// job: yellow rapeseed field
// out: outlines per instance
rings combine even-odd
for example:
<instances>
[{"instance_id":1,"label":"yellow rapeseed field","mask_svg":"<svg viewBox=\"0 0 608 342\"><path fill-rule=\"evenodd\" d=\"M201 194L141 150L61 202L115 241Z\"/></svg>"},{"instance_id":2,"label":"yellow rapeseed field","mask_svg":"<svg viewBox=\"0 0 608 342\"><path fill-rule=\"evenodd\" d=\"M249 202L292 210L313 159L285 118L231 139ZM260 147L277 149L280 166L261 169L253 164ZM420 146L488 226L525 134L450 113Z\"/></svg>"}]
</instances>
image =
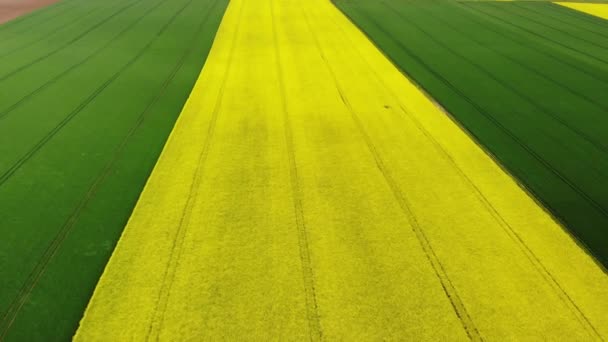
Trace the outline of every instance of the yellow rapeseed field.
<instances>
[{"instance_id":1,"label":"yellow rapeseed field","mask_svg":"<svg viewBox=\"0 0 608 342\"><path fill-rule=\"evenodd\" d=\"M328 0L231 0L209 58L91 300L75 339L81 341L166 340L452 340L557 339L573 341L608 339L608 276L520 187L445 114L409 81Z\"/></svg>"},{"instance_id":2,"label":"yellow rapeseed field","mask_svg":"<svg viewBox=\"0 0 608 342\"><path fill-rule=\"evenodd\" d=\"M557 4L576 10L589 14L605 19L608 19L608 4L596 3L586 3L564 2L557 2Z\"/></svg>"}]
</instances>

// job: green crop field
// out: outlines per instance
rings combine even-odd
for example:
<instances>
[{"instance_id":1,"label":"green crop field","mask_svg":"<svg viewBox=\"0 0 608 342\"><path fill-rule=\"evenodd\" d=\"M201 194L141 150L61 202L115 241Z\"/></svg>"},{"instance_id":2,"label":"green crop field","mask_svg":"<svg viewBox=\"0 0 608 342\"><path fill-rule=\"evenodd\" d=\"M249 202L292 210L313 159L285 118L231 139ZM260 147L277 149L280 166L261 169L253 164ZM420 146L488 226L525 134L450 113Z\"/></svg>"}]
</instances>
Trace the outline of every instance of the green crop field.
<instances>
[{"instance_id":1,"label":"green crop field","mask_svg":"<svg viewBox=\"0 0 608 342\"><path fill-rule=\"evenodd\" d=\"M127 1L92 1L70 0L50 7L0 27L0 196L1 200L0 221L3 227L0 245L0 340L44 340L46 336L63 341L73 334L94 287L166 139L202 67L227 4L225 0Z\"/></svg>"},{"instance_id":2,"label":"green crop field","mask_svg":"<svg viewBox=\"0 0 608 342\"><path fill-rule=\"evenodd\" d=\"M601 262L608 266L608 127L608 27L604 20L550 3L510 2L387 1L339 0L335 3L405 72L415 80L515 176L549 208L596 257Z\"/></svg>"}]
</instances>

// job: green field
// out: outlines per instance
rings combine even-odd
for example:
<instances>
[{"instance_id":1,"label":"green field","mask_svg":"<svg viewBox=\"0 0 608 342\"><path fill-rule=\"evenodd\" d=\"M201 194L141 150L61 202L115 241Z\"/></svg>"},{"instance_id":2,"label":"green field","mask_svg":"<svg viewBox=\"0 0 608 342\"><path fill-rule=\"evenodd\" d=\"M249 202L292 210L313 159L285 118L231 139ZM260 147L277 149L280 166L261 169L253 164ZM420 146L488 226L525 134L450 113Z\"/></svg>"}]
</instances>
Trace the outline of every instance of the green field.
<instances>
[{"instance_id":1,"label":"green field","mask_svg":"<svg viewBox=\"0 0 608 342\"><path fill-rule=\"evenodd\" d=\"M227 4L228 0L158 0L100 1L68 0L0 26L0 221L3 226L0 247L0 340L67 340L73 335L91 294L166 139L202 67Z\"/></svg>"},{"instance_id":2,"label":"green field","mask_svg":"<svg viewBox=\"0 0 608 342\"><path fill-rule=\"evenodd\" d=\"M412 77L491 153L560 220L566 225L574 236L604 265L608 265L608 133L608 24L603 20L550 3L532 2L503 2L391 1L337 0L336 5L348 16L406 73Z\"/></svg>"}]
</instances>

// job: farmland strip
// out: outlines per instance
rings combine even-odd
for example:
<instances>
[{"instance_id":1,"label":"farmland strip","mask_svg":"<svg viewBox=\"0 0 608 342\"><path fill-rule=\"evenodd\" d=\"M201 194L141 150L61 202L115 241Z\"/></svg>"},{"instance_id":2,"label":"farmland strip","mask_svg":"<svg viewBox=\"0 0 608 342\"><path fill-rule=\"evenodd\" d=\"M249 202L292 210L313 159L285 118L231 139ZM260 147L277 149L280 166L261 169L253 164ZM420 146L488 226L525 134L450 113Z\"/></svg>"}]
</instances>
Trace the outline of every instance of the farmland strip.
<instances>
[{"instance_id":1,"label":"farmland strip","mask_svg":"<svg viewBox=\"0 0 608 342\"><path fill-rule=\"evenodd\" d=\"M457 169L460 174L471 184L477 194L482 198L484 202L491 210L495 214L497 219L500 223L508 232L529 256L532 263L538 268L539 272L543 273L547 280L558 292L562 300L566 301L572 310L576 311L576 315L580 317L587 328L591 330L593 334L599 336L598 332L578 306L561 286L552 273L546 268L538 257L530 248L520 236L500 213L484 195L481 191L466 174L458 166L454 160L446 150L441 147L441 146L413 115L408 111L404 109L403 113L411 118L415 121L418 128L423 131L426 137L432 140L434 145L444 154ZM453 26L448 22L442 21L442 27L447 27L458 32L459 28ZM391 90L384 84L382 85L390 92ZM375 77L380 81L380 77L375 73ZM437 14L432 17L438 18ZM393 97L398 98L394 93Z\"/></svg>"},{"instance_id":2,"label":"farmland strip","mask_svg":"<svg viewBox=\"0 0 608 342\"><path fill-rule=\"evenodd\" d=\"M286 171L286 164L280 153L276 156L267 152L276 150L283 151L280 118L273 114L274 94L266 92L258 86L251 88L270 102L266 104L242 102L240 107L226 96L232 93L226 90L236 87L239 76L248 73L262 81L267 74L260 68L248 68L243 58L247 57L251 66L272 57L255 48L258 35L246 28L254 26L259 30L268 30L267 16L253 16L251 12L261 4L248 3L249 10L245 11L243 2L232 1L222 24L209 59L226 67L211 69L205 66L204 78L199 81L170 139L172 141L184 133L182 123L193 130L195 135L186 138L185 155L163 153L162 160L176 161L183 168L176 180L181 184L173 187L159 187L151 180L144 190L159 193L177 191L178 197L166 198L176 205L175 219L167 228L152 221L144 240L147 245L149 235L168 228L167 233L173 236L189 203L194 209L184 222L186 230L180 230L183 243L179 259L170 257L172 246L178 241L169 241L158 246L158 257L167 257L168 263L156 257L149 260L144 267L156 268L157 262L159 272L154 272L154 289L145 289L146 296L132 296L131 300L144 304L136 319L138 323L127 330L116 333L135 336L143 340L147 335L152 339L165 339L175 333L175 324L181 317L174 314L176 305L190 304L174 300L180 297L185 284L196 279L184 278L183 268L191 266L190 260L199 253L192 253L193 248L213 259L219 257L211 241L203 240L205 246L192 246L190 236L204 234L219 234L216 248L239 248L238 240L247 239L258 248L261 241L252 240L251 236L267 237L276 244L260 250L255 258L242 258L237 254L225 258L223 263L206 263L209 273L216 274L226 267L226 277L221 282L233 283L237 288L249 288L249 292L226 294L226 304L233 307L237 316L247 315L247 321L260 323L264 328L253 330L231 324L218 309L218 303L209 303L207 316L225 328L235 332L242 328L253 336L266 336L273 331L280 332L300 322L299 313L303 307L303 298L300 294L301 276L297 277L301 266L294 262L297 258L297 243L288 232L292 232L293 217L290 210L284 211L282 206L289 203L289 179L281 171ZM199 229L201 204L224 203L230 205L230 194L223 191L233 179L244 187L249 184L267 189L270 199L272 203L259 202L256 192L242 194L254 203L231 207L231 215L241 216L251 212L250 218L259 223L259 229L251 231L234 225L214 225L214 220L222 220L222 216L209 212L210 223L205 230ZM234 167L227 167L220 172L213 166L217 161L217 146L230 147L229 141L220 138L230 134L223 123L242 117L252 126L249 147L244 149L236 148L230 154L234 161L226 160ZM158 305L157 289L166 288L162 278L167 266L176 267L175 272L170 270L167 280L171 282L172 293L164 294L158 316L153 313ZM261 177L239 177L239 160L261 166L252 172ZM276 309L267 307L270 311L249 311L241 304L253 300L262 305L276 301ZM221 186L214 185L217 191L211 193L192 186L196 178L203 187L211 179L225 179L226 183L220 182ZM231 47L247 43L246 36L251 37L251 57L239 53ZM223 327L210 325L201 332L208 336L215 336ZM236 282L230 279L236 275L231 270L237 265L242 265L241 271L246 277ZM260 267L273 270L264 277L256 277L254 282L246 278L261 271ZM206 281L198 284L197 298L206 298ZM95 331L81 331L75 338L86 338ZM308 335L306 331L283 336L294 338ZM256 129L266 119L271 119L265 129ZM267 296L268 292L258 292L262 289L272 290L274 300ZM206 108L208 115L197 115L200 107ZM276 322L267 319L270 314L279 316ZM265 225L264 221L277 223L276 227ZM256 135L269 138L267 143L262 139L255 139ZM199 169L206 174L202 177L194 172ZM161 314L165 305L169 311L166 315ZM246 108L255 110L255 115L250 115ZM270 180L275 186L264 185ZM268 88L273 87L273 82L268 82ZM275 254L279 259L268 259ZM250 15L241 17L241 11ZM291 292L281 292L283 287ZM266 171L271 178L264 178ZM230 222L230 217L226 217L226 224ZM225 109L231 107L236 108L231 111ZM208 133L215 135L214 141ZM242 23L242 30L236 29ZM264 168L267 163L273 167ZM239 146L240 141L232 140ZM254 212L259 205L259 213Z\"/></svg>"},{"instance_id":3,"label":"farmland strip","mask_svg":"<svg viewBox=\"0 0 608 342\"><path fill-rule=\"evenodd\" d=\"M164 326L166 313L170 295L175 279L175 274L183 250L184 240L190 220L192 215L193 205L197 199L199 193L198 188L201 182L203 173L207 159L209 149L214 136L216 125L223 99L226 82L230 74L231 67L233 63L234 48L236 40L233 36L227 62L226 69L213 110L205 139L203 143L203 148L198 156L194 176L187 197L183 211L179 217L179 222L173 238L168 261L164 270L162 279L160 283L160 290L154 306L151 323L148 328L145 335L146 342L151 339L158 340ZM234 31L235 38L239 34L241 11L237 18L237 25Z\"/></svg>"}]
</instances>

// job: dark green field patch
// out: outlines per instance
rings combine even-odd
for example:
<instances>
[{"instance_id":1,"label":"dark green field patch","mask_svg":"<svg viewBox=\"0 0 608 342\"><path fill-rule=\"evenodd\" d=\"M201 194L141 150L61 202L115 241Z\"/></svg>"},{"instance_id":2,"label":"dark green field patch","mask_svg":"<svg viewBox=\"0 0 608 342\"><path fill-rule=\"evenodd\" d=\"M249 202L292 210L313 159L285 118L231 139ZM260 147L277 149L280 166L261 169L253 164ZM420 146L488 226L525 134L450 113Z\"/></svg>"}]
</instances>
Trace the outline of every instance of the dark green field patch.
<instances>
[{"instance_id":1,"label":"dark green field patch","mask_svg":"<svg viewBox=\"0 0 608 342\"><path fill-rule=\"evenodd\" d=\"M0 55L0 219L0 340L15 341L40 340L66 340L71 338L90 296L170 131L203 65L227 4L227 0L140 0L97 2L73 0L61 7L52 6L29 18L0 29ZM27 25L37 18L46 18L39 29L56 30L43 40L44 32ZM60 7L73 14L60 15Z\"/></svg>"},{"instance_id":2,"label":"dark green field patch","mask_svg":"<svg viewBox=\"0 0 608 342\"><path fill-rule=\"evenodd\" d=\"M607 22L548 3L534 2L485 2L336 0L337 6L348 16L403 70L416 81L444 107L515 176L554 213L602 264L608 265L608 133L608 26Z\"/></svg>"}]
</instances>

